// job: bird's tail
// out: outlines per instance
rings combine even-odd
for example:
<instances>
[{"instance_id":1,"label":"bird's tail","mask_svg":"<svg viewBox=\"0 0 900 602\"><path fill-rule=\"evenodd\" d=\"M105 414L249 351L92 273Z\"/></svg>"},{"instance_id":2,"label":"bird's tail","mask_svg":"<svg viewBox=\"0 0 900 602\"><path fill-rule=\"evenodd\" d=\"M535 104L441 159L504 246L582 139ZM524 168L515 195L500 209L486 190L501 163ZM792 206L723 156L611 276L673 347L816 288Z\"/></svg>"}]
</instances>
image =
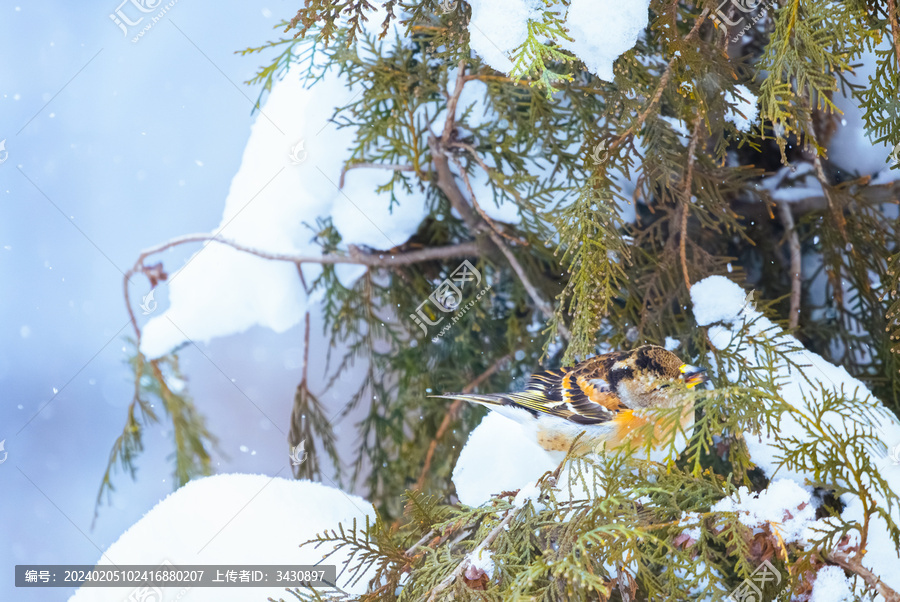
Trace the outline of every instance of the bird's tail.
<instances>
[{"instance_id":1,"label":"bird's tail","mask_svg":"<svg viewBox=\"0 0 900 602\"><path fill-rule=\"evenodd\" d=\"M507 396L498 394L468 394L446 393L439 395L431 395L428 397L462 400L487 406L496 406L509 405L510 401Z\"/></svg>"}]
</instances>

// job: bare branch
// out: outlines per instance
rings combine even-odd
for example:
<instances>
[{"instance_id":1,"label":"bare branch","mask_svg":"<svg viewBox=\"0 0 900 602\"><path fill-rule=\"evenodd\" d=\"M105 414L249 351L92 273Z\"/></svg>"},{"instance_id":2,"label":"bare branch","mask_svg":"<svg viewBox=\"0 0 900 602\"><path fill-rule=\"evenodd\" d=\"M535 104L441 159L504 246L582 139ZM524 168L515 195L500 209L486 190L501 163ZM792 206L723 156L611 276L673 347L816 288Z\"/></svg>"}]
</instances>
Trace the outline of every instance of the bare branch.
<instances>
[{"instance_id":1,"label":"bare branch","mask_svg":"<svg viewBox=\"0 0 900 602\"><path fill-rule=\"evenodd\" d=\"M680 227L679 248L679 252L682 270L685 283L687 290L690 291L691 285L688 271L686 254L687 232L687 224L689 209L692 199L692 188L696 149L699 141L701 124L703 123L702 117L698 116L695 123L688 150L688 160L682 200Z\"/></svg>"},{"instance_id":2,"label":"bare branch","mask_svg":"<svg viewBox=\"0 0 900 602\"><path fill-rule=\"evenodd\" d=\"M790 247L791 275L792 286L791 290L789 324L791 329L795 329L798 325L801 300L802 285L801 264L801 248L790 207L787 202L781 201L777 203L780 217L788 237Z\"/></svg>"},{"instance_id":3,"label":"bare branch","mask_svg":"<svg viewBox=\"0 0 900 602\"><path fill-rule=\"evenodd\" d=\"M320 255L299 255L269 252L209 233L200 233L181 236L141 252L135 265L129 272L133 273L142 269L144 259L149 256L179 245L194 242L216 242L265 259L290 262L298 264L310 263L326 265L339 264L354 264L375 267L388 267L412 264L431 260L473 256L481 252L477 242L468 242L452 245L401 252L377 251L366 253L351 245L349 255L330 254Z\"/></svg>"},{"instance_id":4,"label":"bare branch","mask_svg":"<svg viewBox=\"0 0 900 602\"><path fill-rule=\"evenodd\" d=\"M813 149L812 159L815 169L816 176L822 188L828 207L842 237L845 243L849 241L846 229L846 221L840 209L834 201L832 187L824 171L823 163L818 151L818 143L813 139ZM811 119L807 119L806 125L809 136L816 137L814 125Z\"/></svg>"},{"instance_id":5,"label":"bare branch","mask_svg":"<svg viewBox=\"0 0 900 602\"><path fill-rule=\"evenodd\" d=\"M428 141L432 154L432 160L435 166L437 177L436 184L447 198L451 205L458 213L471 232L476 234L482 231L483 227L463 196L461 191L454 181L454 175L450 169L449 160L439 141L435 136L430 135Z\"/></svg>"},{"instance_id":6,"label":"bare branch","mask_svg":"<svg viewBox=\"0 0 900 602\"><path fill-rule=\"evenodd\" d=\"M528 242L516 237L514 237L502 231L493 220L485 212L478 203L469 179L460 161L454 156L451 157L459 172L463 174L466 187L469 193L472 204L476 211L494 232L510 241L524 246L528 246Z\"/></svg>"},{"instance_id":7,"label":"bare branch","mask_svg":"<svg viewBox=\"0 0 900 602\"><path fill-rule=\"evenodd\" d=\"M501 237L493 228L486 231L490 238L506 258L512 268L519 278L530 297L547 320L551 319L553 315L553 309L551 305L545 301L541 295L530 281L523 267L505 243ZM477 206L477 202L466 171L459 166L460 173L469 192L472 199L473 204ZM560 332L565 338L569 339L569 332L563 323L558 326Z\"/></svg>"},{"instance_id":8,"label":"bare branch","mask_svg":"<svg viewBox=\"0 0 900 602\"><path fill-rule=\"evenodd\" d=\"M897 69L900 69L900 24L898 24L898 10L896 0L887 0L888 8L887 6L888 17L890 22L895 56L897 63Z\"/></svg>"},{"instance_id":9,"label":"bare branch","mask_svg":"<svg viewBox=\"0 0 900 602\"><path fill-rule=\"evenodd\" d=\"M860 561L847 554L840 552L835 552L828 555L827 559L833 562L839 566L861 577L870 588L876 591L884 598L885 602L900 602L900 594L881 580L881 578L862 565Z\"/></svg>"},{"instance_id":10,"label":"bare branch","mask_svg":"<svg viewBox=\"0 0 900 602\"><path fill-rule=\"evenodd\" d=\"M427 248L403 252L395 252L379 251L367 253L354 246L350 246L349 255L330 254L315 256L309 256L267 252L211 233L198 233L177 237L156 246L146 249L139 254L134 266L124 274L123 283L126 306L139 346L141 333L131 306L130 295L128 287L130 278L133 274L143 271L145 258L174 247L189 243L200 242L216 242L264 259L291 262L299 266L306 263L326 265L343 264L353 264L379 268L386 268L444 259L477 256L482 250L477 242L468 242L447 246Z\"/></svg>"},{"instance_id":11,"label":"bare branch","mask_svg":"<svg viewBox=\"0 0 900 602\"><path fill-rule=\"evenodd\" d=\"M457 105L464 86L466 82L465 75L466 59L464 58L458 62L458 70L455 88L452 94L448 97L447 108L447 114L441 139L443 146L447 146L455 125L455 117Z\"/></svg>"},{"instance_id":12,"label":"bare branch","mask_svg":"<svg viewBox=\"0 0 900 602\"><path fill-rule=\"evenodd\" d=\"M629 127L626 131L615 139L607 148L607 153L610 153L626 141L625 140L637 132L649 116L655 106L659 101L672 75L675 63L679 55L676 54L668 63L656 89L650 101L636 120ZM697 19L689 33L685 36L684 41L688 41L695 37L710 11L710 9L706 7Z\"/></svg>"},{"instance_id":13,"label":"bare branch","mask_svg":"<svg viewBox=\"0 0 900 602\"><path fill-rule=\"evenodd\" d=\"M429 136L428 141L437 175L437 185L448 199L451 205L460 215L472 234L477 234L485 231L508 261L539 310L549 320L553 314L552 307L544 300L530 281L521 265L496 232L480 219L464 197L450 168L446 149L450 143L450 139L455 126L455 111L459 95L465 82L464 73L465 61L461 60L455 89L453 95L449 96L447 114L442 137L439 139L433 134ZM459 169L474 202L474 195L465 170ZM561 324L559 330L564 337L569 338L569 331Z\"/></svg>"}]
</instances>

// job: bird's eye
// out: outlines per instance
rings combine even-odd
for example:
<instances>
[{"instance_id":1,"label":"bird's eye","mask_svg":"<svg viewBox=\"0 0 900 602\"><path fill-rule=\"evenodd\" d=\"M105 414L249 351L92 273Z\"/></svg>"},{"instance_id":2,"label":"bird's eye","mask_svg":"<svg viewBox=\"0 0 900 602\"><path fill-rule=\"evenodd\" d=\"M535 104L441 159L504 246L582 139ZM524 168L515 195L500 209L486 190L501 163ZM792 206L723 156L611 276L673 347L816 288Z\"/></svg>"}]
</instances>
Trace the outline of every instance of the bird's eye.
<instances>
[{"instance_id":1,"label":"bird's eye","mask_svg":"<svg viewBox=\"0 0 900 602\"><path fill-rule=\"evenodd\" d=\"M666 388L667 387L672 386L669 384L662 384L657 387L657 390Z\"/></svg>"}]
</instances>

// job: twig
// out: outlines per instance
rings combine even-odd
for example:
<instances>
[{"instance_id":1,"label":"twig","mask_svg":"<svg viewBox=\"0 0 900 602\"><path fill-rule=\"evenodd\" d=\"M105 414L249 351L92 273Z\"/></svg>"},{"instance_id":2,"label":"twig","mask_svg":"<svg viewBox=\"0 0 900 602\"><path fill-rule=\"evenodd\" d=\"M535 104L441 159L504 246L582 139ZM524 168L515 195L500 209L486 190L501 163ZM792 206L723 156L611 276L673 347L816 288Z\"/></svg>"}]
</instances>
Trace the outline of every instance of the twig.
<instances>
[{"instance_id":1,"label":"twig","mask_svg":"<svg viewBox=\"0 0 900 602\"><path fill-rule=\"evenodd\" d=\"M423 537L406 550L405 555L410 556L414 550L422 545L436 534L434 530L429 530Z\"/></svg>"},{"instance_id":2,"label":"twig","mask_svg":"<svg viewBox=\"0 0 900 602\"><path fill-rule=\"evenodd\" d=\"M464 83L464 72L465 60L460 60L456 89L448 99L448 110L442 137L440 141L434 134L429 135L428 142L437 175L437 185L448 199L452 207L457 211L472 234L486 232L508 261L539 310L549 320L553 315L552 308L540 295L530 281L521 265L496 232L486 225L473 210L464 197L449 166L449 161L446 150L455 124L455 108ZM569 330L561 323L558 330L565 338L569 338ZM460 170L463 178L471 194L471 190L465 170Z\"/></svg>"},{"instance_id":3,"label":"twig","mask_svg":"<svg viewBox=\"0 0 900 602\"><path fill-rule=\"evenodd\" d=\"M364 253L352 247L349 255L329 254L312 256L272 253L209 233L199 233L177 237L159 245L146 249L139 254L134 266L126 272L123 279L124 295L128 313L139 344L141 334L131 305L128 287L130 278L133 274L143 271L145 258L182 244L213 241L265 259L291 262L299 265L310 263L326 265L341 264L353 264L374 267L390 267L413 264L433 260L477 256L482 248L475 242L468 242L445 246L428 248L389 254L382 252Z\"/></svg>"},{"instance_id":4,"label":"twig","mask_svg":"<svg viewBox=\"0 0 900 602\"><path fill-rule=\"evenodd\" d=\"M814 125L811 119L807 118L806 125L808 133L807 136L812 136L813 155L812 159L815 169L816 176L822 188L829 209L836 223L845 243L849 242L845 226L845 220L840 210L834 201L832 188L825 173L821 158L818 151L818 144L815 140L816 135Z\"/></svg>"},{"instance_id":5,"label":"twig","mask_svg":"<svg viewBox=\"0 0 900 602\"><path fill-rule=\"evenodd\" d=\"M484 211L478 203L469 179L460 161L454 156L451 157L459 172L464 175L464 182L469 193L472 204L476 211L493 231L510 241L524 246L528 246L528 242L516 237L509 235L502 231L492 219Z\"/></svg>"},{"instance_id":6,"label":"twig","mask_svg":"<svg viewBox=\"0 0 900 602\"><path fill-rule=\"evenodd\" d=\"M455 88L452 94L448 97L447 108L447 114L441 139L443 146L446 147L450 140L455 124L455 118L456 108L465 83L465 75L466 59L464 58L458 62L458 70Z\"/></svg>"},{"instance_id":7,"label":"twig","mask_svg":"<svg viewBox=\"0 0 900 602\"><path fill-rule=\"evenodd\" d=\"M438 429L427 450L423 467L414 489L418 491L423 488L426 477L431 465L438 442L442 439L459 410L464 402L462 400L456 399L448 409ZM512 357L510 353L500 358L486 370L465 386L462 390L462 394L467 394L472 392L497 371L504 362Z\"/></svg>"},{"instance_id":8,"label":"twig","mask_svg":"<svg viewBox=\"0 0 900 602\"><path fill-rule=\"evenodd\" d=\"M390 164L382 164L365 162L361 162L347 165L342 169L339 180L339 188L344 188L345 176L349 170L359 168L374 168L394 171L415 172L416 168L412 165Z\"/></svg>"},{"instance_id":9,"label":"twig","mask_svg":"<svg viewBox=\"0 0 900 602\"><path fill-rule=\"evenodd\" d=\"M429 135L428 142L432 154L432 158L437 176L436 184L448 199L452 208L456 210L472 234L477 234L483 230L483 226L464 198L461 191L454 181L454 175L450 169L449 160L440 142L434 135Z\"/></svg>"},{"instance_id":10,"label":"twig","mask_svg":"<svg viewBox=\"0 0 900 602\"><path fill-rule=\"evenodd\" d=\"M791 329L795 329L798 325L801 300L802 285L801 276L801 248L790 206L787 202L779 201L777 204L780 218L788 236L790 251L791 275L792 286L791 290L789 324Z\"/></svg>"},{"instance_id":11,"label":"twig","mask_svg":"<svg viewBox=\"0 0 900 602\"><path fill-rule=\"evenodd\" d=\"M279 253L272 253L212 234L202 233L181 236L141 252L132 272L140 271L143 266L143 260L149 256L179 245L194 242L217 242L241 251L266 259L291 262L298 264L310 263L327 265L338 264L355 264L376 267L387 267L412 264L430 260L463 257L477 255L481 250L476 242L468 242L445 246L428 248L389 254L384 251L376 251L365 253L358 250L351 250L349 255L332 254L316 255L298 255Z\"/></svg>"},{"instance_id":12,"label":"twig","mask_svg":"<svg viewBox=\"0 0 900 602\"><path fill-rule=\"evenodd\" d=\"M625 141L625 139L632 135L641 127L652 111L654 106L658 103L672 75L675 62L676 62L679 56L673 56L668 63L657 87L650 101L634 123L632 123L627 130L613 141L606 149L607 156ZM711 10L706 7L697 19L689 33L685 36L684 41L687 42L697 35L701 25L705 20Z\"/></svg>"},{"instance_id":13,"label":"twig","mask_svg":"<svg viewBox=\"0 0 900 602\"><path fill-rule=\"evenodd\" d=\"M842 568L848 570L862 578L865 583L872 589L876 591L884 598L885 602L900 602L900 594L895 590L886 584L876 575L871 571L862 565L860 561L851 557L850 555L840 552L834 552L826 556L827 559L833 562Z\"/></svg>"},{"instance_id":14,"label":"twig","mask_svg":"<svg viewBox=\"0 0 900 602\"><path fill-rule=\"evenodd\" d=\"M434 602L439 594L451 586L456 579L466 570L470 564L469 558L473 557L477 558L481 552L491 544L510 521L514 514L511 508L497 526L486 536L484 540L464 558L452 573L443 580L431 591L428 602Z\"/></svg>"},{"instance_id":15,"label":"twig","mask_svg":"<svg viewBox=\"0 0 900 602\"><path fill-rule=\"evenodd\" d=\"M494 229L489 229L487 232L490 238L506 258L510 265L521 281L526 291L540 311L549 321L553 316L553 308L548 304L530 281L523 267L515 256ZM459 166L461 175L473 201L473 205L478 205L466 171ZM561 334L566 338L570 338L569 332L565 325L560 323L558 328Z\"/></svg>"},{"instance_id":16,"label":"twig","mask_svg":"<svg viewBox=\"0 0 900 602\"><path fill-rule=\"evenodd\" d=\"M449 143L449 146L462 148L470 153L482 169L489 175L493 171L484 161L473 146L467 143L459 141L454 141ZM517 201L521 202L522 200L521 196L515 188L503 188L515 197Z\"/></svg>"},{"instance_id":17,"label":"twig","mask_svg":"<svg viewBox=\"0 0 900 602\"><path fill-rule=\"evenodd\" d=\"M891 30L893 39L893 44L895 53L895 57L897 61L897 69L900 69L900 24L898 24L898 12L897 5L895 0L887 0L888 8L888 15L891 26Z\"/></svg>"},{"instance_id":18,"label":"twig","mask_svg":"<svg viewBox=\"0 0 900 602\"><path fill-rule=\"evenodd\" d=\"M680 229L679 246L679 252L682 270L685 283L687 290L691 291L691 285L688 271L686 253L688 215L692 197L692 185L696 150L700 136L700 129L702 122L702 117L698 116L696 120L688 150L688 161L683 193Z\"/></svg>"}]
</instances>

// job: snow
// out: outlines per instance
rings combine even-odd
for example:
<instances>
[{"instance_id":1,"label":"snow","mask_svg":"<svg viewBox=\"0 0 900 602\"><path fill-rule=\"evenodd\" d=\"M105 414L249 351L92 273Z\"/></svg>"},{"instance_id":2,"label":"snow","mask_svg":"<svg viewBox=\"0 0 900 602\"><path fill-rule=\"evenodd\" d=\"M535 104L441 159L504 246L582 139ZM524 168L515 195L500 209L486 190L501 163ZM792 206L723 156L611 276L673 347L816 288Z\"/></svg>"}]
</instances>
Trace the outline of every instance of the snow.
<instances>
[{"instance_id":1,"label":"snow","mask_svg":"<svg viewBox=\"0 0 900 602\"><path fill-rule=\"evenodd\" d=\"M749 89L742 85L735 85L735 93L728 91L726 95L726 102L733 107L726 118L732 121L738 130L744 132L749 132L753 124L758 119L758 110L757 97L750 92Z\"/></svg>"},{"instance_id":2,"label":"snow","mask_svg":"<svg viewBox=\"0 0 900 602\"><path fill-rule=\"evenodd\" d=\"M161 501L123 534L102 555L98 563L158 565L167 561L173 564L234 564L309 565L321 561L328 547L298 546L323 531L337 527L339 521L346 529L356 519L358 527L365 528L366 516L374 521L374 511L369 503L358 497L318 483L251 474L223 474L191 481ZM244 602L249 599L279 598L285 596L283 587L245 589L239 588L191 588L179 599L185 602L208 600L213 596L217 602ZM120 602L128 598L135 587L89 587L78 589L69 602ZM364 593L368 579L365 575L357 585L338 584L351 593ZM339 551L325 562L340 566L347 554Z\"/></svg>"},{"instance_id":3,"label":"snow","mask_svg":"<svg viewBox=\"0 0 900 602\"><path fill-rule=\"evenodd\" d=\"M587 69L605 81L614 80L613 63L622 54L632 48L648 23L649 0L571 0L565 21L571 41L563 39L556 40L560 47L570 51L585 63ZM514 66L510 57L526 41L528 33L528 20L541 21L544 3L539 0L470 0L472 18L469 24L470 46L488 65L497 70L509 74Z\"/></svg>"},{"instance_id":4,"label":"snow","mask_svg":"<svg viewBox=\"0 0 900 602\"><path fill-rule=\"evenodd\" d=\"M707 326L714 323L733 319L744 309L746 296L743 290L724 276L711 276L691 286L691 298L693 305L693 313L699 326Z\"/></svg>"},{"instance_id":5,"label":"snow","mask_svg":"<svg viewBox=\"0 0 900 602\"><path fill-rule=\"evenodd\" d=\"M492 410L472 432L457 461L452 477L460 503L476 507L490 500L491 496L502 491L513 491L532 486L545 472L555 470L559 464L559 460L539 446L535 436L529 436L519 423Z\"/></svg>"},{"instance_id":6,"label":"snow","mask_svg":"<svg viewBox=\"0 0 900 602\"><path fill-rule=\"evenodd\" d=\"M527 20L540 18L539 2L526 0L508 0L501 2L489 0L470 0L471 16L469 24L470 46L488 65L497 70L508 74L514 68L509 56L528 36Z\"/></svg>"},{"instance_id":7,"label":"snow","mask_svg":"<svg viewBox=\"0 0 900 602\"><path fill-rule=\"evenodd\" d=\"M668 351L674 352L679 348L681 344L679 340L672 337L666 337L664 343L664 348Z\"/></svg>"},{"instance_id":8,"label":"snow","mask_svg":"<svg viewBox=\"0 0 900 602\"><path fill-rule=\"evenodd\" d=\"M809 163L799 163L801 164L781 168L773 175L763 179L758 185L762 188L769 191L774 201L794 202L813 197L820 197L824 194L820 183L815 174L813 165Z\"/></svg>"},{"instance_id":9,"label":"snow","mask_svg":"<svg viewBox=\"0 0 900 602\"><path fill-rule=\"evenodd\" d=\"M694 284L691 291L696 321L702 326L711 325L706 333L713 347L738 354L747 368L769 364L761 343L779 346L784 356L775 356L771 361L781 398L794 409L782 415L776 432L758 435L746 434L745 438L752 461L772 480L772 485L788 479L802 486L819 481L817 475L790 470L781 466L782 442L817 440L797 419L798 414L810 415L826 391L843 392L865 402L875 417L871 432L889 450L900 442L900 424L859 380L850 376L844 368L830 364L820 356L804 349L795 338L782 330L748 304L738 301L746 294L740 286L721 276L713 276ZM870 516L868 550L862 563L895 589L900 588L900 574L895 570L899 560L898 553L888 538L886 525L880 516ZM900 468L892 463L887 453L871 450L867 459L894 492L900 492ZM835 432L854 433L860 430L860 417L855 414L829 410L822 415L821 423ZM844 493L840 499L846 506L841 515L844 521L862 523L862 503L854 493ZM873 493L876 502L892 515L894 521L900 521L900 509ZM824 528L827 521L809 521L803 539L816 536L811 531L817 527ZM723 375L731 382L738 381L737 371ZM859 465L863 460L850 458L852 464ZM792 531L799 532L800 525L791 525ZM841 486L853 488L851 483L836 483ZM793 502L801 495L794 490Z\"/></svg>"},{"instance_id":10,"label":"snow","mask_svg":"<svg viewBox=\"0 0 900 602\"><path fill-rule=\"evenodd\" d=\"M649 0L571 0L566 22L572 41L560 40L560 46L570 51L583 61L587 69L605 81L614 81L613 64L618 57L633 47L641 33L647 28L648 18Z\"/></svg>"},{"instance_id":11,"label":"snow","mask_svg":"<svg viewBox=\"0 0 900 602\"><path fill-rule=\"evenodd\" d=\"M523 485L513 500L513 506L516 508L523 508L526 504L531 503L535 506L536 509L541 509L545 506L537 501L541 492L540 487L535 483Z\"/></svg>"},{"instance_id":12,"label":"snow","mask_svg":"<svg viewBox=\"0 0 900 602\"><path fill-rule=\"evenodd\" d=\"M879 172L879 183L885 183L900 178L900 170L892 169L888 160L892 150L891 144L875 143L866 133L863 119L864 109L860 108L858 100L848 95L836 93L833 100L837 108L842 114L838 114L839 126L827 144L829 160L844 170L861 175L871 175ZM848 83L869 88L869 78L874 78L876 65L874 51L863 51L859 57L852 60L852 64L860 64L855 73L845 72ZM882 50L890 47L890 40L886 38L878 48Z\"/></svg>"},{"instance_id":13,"label":"snow","mask_svg":"<svg viewBox=\"0 0 900 602\"><path fill-rule=\"evenodd\" d=\"M809 524L815 520L815 509L810 490L788 479L777 479L770 482L766 490L753 494L745 487L740 488L736 497L723 498L712 507L712 511L721 512L737 512L741 523L752 528L759 528L770 522L778 531L785 543L797 542L805 543Z\"/></svg>"},{"instance_id":14,"label":"snow","mask_svg":"<svg viewBox=\"0 0 900 602\"><path fill-rule=\"evenodd\" d=\"M842 568L835 566L825 566L817 572L810 599L810 602L846 602L854 599L849 583Z\"/></svg>"},{"instance_id":15,"label":"snow","mask_svg":"<svg viewBox=\"0 0 900 602\"><path fill-rule=\"evenodd\" d=\"M345 243L384 249L406 242L427 214L425 194L409 194L396 185L394 192L399 204L391 210L391 194L374 192L391 177L384 170L359 168L348 171L342 191L337 185L354 136L353 128L339 129L329 122L335 108L346 104L361 91L358 84L348 88L335 70L331 70L313 88L305 88L295 73L276 83L251 129L241 162L226 199L222 220L214 232L225 238L269 252L319 256L321 248L313 242L314 233L302 224L316 225L316 218L331 216ZM205 245L162 285L168 288L169 307L145 324L140 349L148 358L156 358L189 341L206 342L216 337L239 333L257 325L282 333L299 323L308 306L319 298L307 299L294 263L266 260L211 241ZM348 286L366 270L359 266L342 266L337 272L343 283ZM303 267L307 284L322 272L320 266L308 264Z\"/></svg>"},{"instance_id":16,"label":"snow","mask_svg":"<svg viewBox=\"0 0 900 602\"><path fill-rule=\"evenodd\" d=\"M489 579L494 577L495 564L493 560L491 551L487 549L481 549L476 556L473 552L466 556L469 561L465 576L471 580L477 579L482 572L487 575Z\"/></svg>"}]
</instances>

